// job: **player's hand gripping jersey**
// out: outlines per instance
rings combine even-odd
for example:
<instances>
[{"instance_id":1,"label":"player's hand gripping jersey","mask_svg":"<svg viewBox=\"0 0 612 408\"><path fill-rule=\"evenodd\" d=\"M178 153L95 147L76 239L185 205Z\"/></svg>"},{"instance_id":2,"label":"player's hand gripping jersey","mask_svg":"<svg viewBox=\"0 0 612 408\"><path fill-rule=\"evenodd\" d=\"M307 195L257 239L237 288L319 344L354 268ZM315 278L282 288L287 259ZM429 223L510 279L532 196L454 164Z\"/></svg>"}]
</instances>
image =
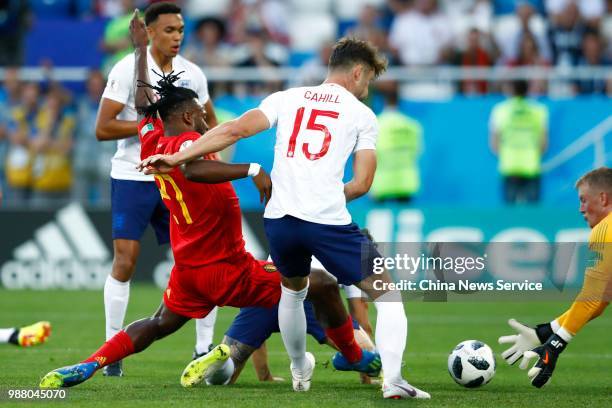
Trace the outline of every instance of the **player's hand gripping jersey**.
<instances>
[{"instance_id":1,"label":"player's hand gripping jersey","mask_svg":"<svg viewBox=\"0 0 612 408\"><path fill-rule=\"evenodd\" d=\"M343 180L345 165L352 152L365 149L375 149L378 131L376 118L373 112L342 86L326 83L318 86L295 88L275 93L263 100L259 108L267 117L271 127L277 126L274 163L271 175L273 183L272 197L265 210L265 218L280 218L287 214L306 221L331 225L345 225L351 223L351 217L346 208Z\"/></svg>"}]
</instances>

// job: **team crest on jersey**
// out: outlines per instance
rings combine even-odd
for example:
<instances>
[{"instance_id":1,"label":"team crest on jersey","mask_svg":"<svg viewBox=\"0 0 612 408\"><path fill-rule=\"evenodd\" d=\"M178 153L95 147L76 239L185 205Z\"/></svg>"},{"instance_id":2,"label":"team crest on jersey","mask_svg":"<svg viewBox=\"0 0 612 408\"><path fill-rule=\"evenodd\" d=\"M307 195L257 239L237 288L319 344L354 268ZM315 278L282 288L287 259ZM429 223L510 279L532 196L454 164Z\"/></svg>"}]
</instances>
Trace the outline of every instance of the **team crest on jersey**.
<instances>
[{"instance_id":1,"label":"team crest on jersey","mask_svg":"<svg viewBox=\"0 0 612 408\"><path fill-rule=\"evenodd\" d=\"M154 130L154 128L153 124L149 123L146 124L146 125L142 127L140 133L141 137L143 137L149 132Z\"/></svg>"},{"instance_id":2,"label":"team crest on jersey","mask_svg":"<svg viewBox=\"0 0 612 408\"><path fill-rule=\"evenodd\" d=\"M183 87L188 88L190 85L190 80L186 79L181 79L183 80L179 80L178 85L179 87Z\"/></svg>"},{"instance_id":3,"label":"team crest on jersey","mask_svg":"<svg viewBox=\"0 0 612 408\"><path fill-rule=\"evenodd\" d=\"M274 264L268 263L269 264L264 264L263 267L264 270L269 273L273 273L277 271L277 269Z\"/></svg>"},{"instance_id":4,"label":"team crest on jersey","mask_svg":"<svg viewBox=\"0 0 612 408\"><path fill-rule=\"evenodd\" d=\"M119 84L117 80L113 79L112 79L108 81L108 85L109 89L116 92L119 88Z\"/></svg>"}]
</instances>

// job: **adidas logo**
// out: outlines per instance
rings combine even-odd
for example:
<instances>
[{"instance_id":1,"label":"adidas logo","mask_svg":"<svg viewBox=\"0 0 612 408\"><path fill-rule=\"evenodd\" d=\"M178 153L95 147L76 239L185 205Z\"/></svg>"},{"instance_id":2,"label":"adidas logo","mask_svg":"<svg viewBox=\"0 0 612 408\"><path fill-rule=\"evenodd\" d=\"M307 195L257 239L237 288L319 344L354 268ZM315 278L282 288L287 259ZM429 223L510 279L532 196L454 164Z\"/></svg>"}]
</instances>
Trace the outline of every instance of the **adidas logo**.
<instances>
[{"instance_id":1,"label":"adidas logo","mask_svg":"<svg viewBox=\"0 0 612 408\"><path fill-rule=\"evenodd\" d=\"M73 203L57 211L53 220L35 229L32 238L15 247L12 252L12 259L0 264L0 286L9 289L103 289L106 278L112 268L112 254L103 241L94 225L80 204ZM153 280L159 288L165 289L174 263L171 249L167 249L166 259L158 263L153 269ZM266 254L256 235L244 218L242 225L246 249L259 259L265 259Z\"/></svg>"},{"instance_id":2,"label":"adidas logo","mask_svg":"<svg viewBox=\"0 0 612 408\"><path fill-rule=\"evenodd\" d=\"M54 220L47 223L36 229L31 239L13 249L13 259L0 265L0 282L6 289L49 289L53 288L70 289L101 289L112 266L111 254L80 204L72 203L57 212Z\"/></svg>"}]
</instances>

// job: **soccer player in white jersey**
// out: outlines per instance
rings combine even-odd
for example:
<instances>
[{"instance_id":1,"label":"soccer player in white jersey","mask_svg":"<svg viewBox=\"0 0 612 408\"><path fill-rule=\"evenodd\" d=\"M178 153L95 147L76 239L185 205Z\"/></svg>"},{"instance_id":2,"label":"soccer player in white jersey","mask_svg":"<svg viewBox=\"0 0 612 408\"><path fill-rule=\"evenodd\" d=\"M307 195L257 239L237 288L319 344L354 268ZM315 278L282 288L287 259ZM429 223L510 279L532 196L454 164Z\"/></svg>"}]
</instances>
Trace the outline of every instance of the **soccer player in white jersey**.
<instances>
[{"instance_id":1,"label":"soccer player in white jersey","mask_svg":"<svg viewBox=\"0 0 612 408\"><path fill-rule=\"evenodd\" d=\"M294 88L269 95L258 107L245 113L240 117L216 127L186 149L173 155L156 155L142 161L139 167L147 173L168 172L174 167L211 152L216 152L240 140L272 127L277 126L274 163L271 175L273 183L272 196L265 209L264 220L273 260L282 274L282 294L279 306L279 327L290 358L294 390L301 391L309 390L314 363L305 349L305 321L303 303L307 293L311 256L316 256L330 273L336 276L339 283L359 286L373 300L378 312L375 339L382 361L384 375L383 394L384 398L430 398L429 394L410 385L402 378L401 363L407 336L407 320L399 291L374 290L374 282L379 280L379 289L392 280L388 272L373 276L372 259L379 255L372 242L365 237L352 221L345 203L368 193L376 168L375 146L378 131L375 114L359 100L367 96L369 82L386 70L386 63L368 42L344 37L335 44L330 58L328 76L320 86ZM342 181L345 166L350 154L354 154L354 178L345 185Z\"/></svg>"},{"instance_id":2,"label":"soccer player in white jersey","mask_svg":"<svg viewBox=\"0 0 612 408\"><path fill-rule=\"evenodd\" d=\"M148 224L152 226L160 244L169 243L169 214L161 198L152 176L142 174L135 169L141 158L141 148L137 132L137 116L134 99L135 61L133 52L120 60L111 70L100 104L96 126L96 135L99 141L117 140L117 151L112 160L111 181L112 223L114 256L112 270L105 283L104 296L106 323L106 340L110 339L122 329L129 299L130 283L140 250L140 241ZM207 119L210 126L216 125L217 121L208 92L207 81L201 69L178 54L183 37L184 24L180 9L175 3L164 2L151 5L145 11L144 16L150 43L147 56L151 79L159 77L152 71L162 74L170 72L181 73L177 85L195 90L207 112ZM196 321L197 340L195 354L204 354L212 343L212 334L216 313L210 313L207 318ZM123 374L121 362L105 367L104 375L119 376Z\"/></svg>"}]
</instances>

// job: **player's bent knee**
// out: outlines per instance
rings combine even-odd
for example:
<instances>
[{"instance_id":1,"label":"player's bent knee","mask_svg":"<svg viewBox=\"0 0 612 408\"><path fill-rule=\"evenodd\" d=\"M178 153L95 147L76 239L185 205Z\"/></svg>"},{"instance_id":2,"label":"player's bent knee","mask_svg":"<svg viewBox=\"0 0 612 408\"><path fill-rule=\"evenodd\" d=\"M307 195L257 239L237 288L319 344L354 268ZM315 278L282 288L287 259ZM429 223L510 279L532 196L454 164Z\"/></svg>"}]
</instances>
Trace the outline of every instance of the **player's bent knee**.
<instances>
[{"instance_id":1,"label":"player's bent knee","mask_svg":"<svg viewBox=\"0 0 612 408\"><path fill-rule=\"evenodd\" d=\"M130 279L133 274L136 264L140 248L140 245L138 241L126 240L115 240L113 244L114 254L112 272L112 276L116 279L122 281L126 281Z\"/></svg>"},{"instance_id":2,"label":"player's bent knee","mask_svg":"<svg viewBox=\"0 0 612 408\"><path fill-rule=\"evenodd\" d=\"M335 278L331 275L324 271L318 270L313 270L310 276L310 281L308 293L308 299L318 299L321 297L328 298L331 294L335 292L339 292L338 284Z\"/></svg>"},{"instance_id":3,"label":"player's bent knee","mask_svg":"<svg viewBox=\"0 0 612 408\"><path fill-rule=\"evenodd\" d=\"M135 259L125 256L115 256L113 263L112 269L111 276L119 281L124 282L130 280L132 276L135 269L136 263Z\"/></svg>"},{"instance_id":4,"label":"player's bent knee","mask_svg":"<svg viewBox=\"0 0 612 408\"><path fill-rule=\"evenodd\" d=\"M290 278L286 277L282 277L281 281L283 286L288 289L295 291L300 291L304 289L308 284L308 277L292 277Z\"/></svg>"}]
</instances>

